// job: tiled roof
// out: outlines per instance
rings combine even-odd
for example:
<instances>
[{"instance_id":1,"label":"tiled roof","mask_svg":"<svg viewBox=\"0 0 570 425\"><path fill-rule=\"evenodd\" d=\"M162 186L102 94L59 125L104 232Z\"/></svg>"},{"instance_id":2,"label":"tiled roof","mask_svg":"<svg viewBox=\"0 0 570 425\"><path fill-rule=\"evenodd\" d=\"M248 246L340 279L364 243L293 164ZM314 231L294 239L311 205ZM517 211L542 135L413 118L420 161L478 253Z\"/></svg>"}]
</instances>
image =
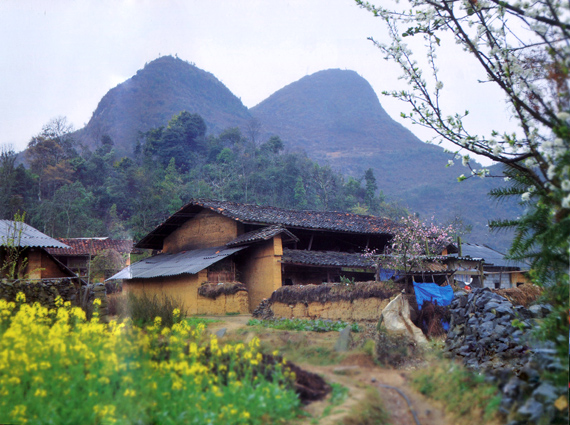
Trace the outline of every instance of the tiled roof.
<instances>
[{"instance_id":1,"label":"tiled roof","mask_svg":"<svg viewBox=\"0 0 570 425\"><path fill-rule=\"evenodd\" d=\"M135 245L139 248L162 249L162 240L188 220L204 209L208 209L224 216L243 223L259 225L280 225L287 228L295 228L365 234L378 234L391 235L398 229L398 224L387 218L329 211L316 211L292 210L273 207L238 203L227 201L192 200L184 206Z\"/></svg>"},{"instance_id":2,"label":"tiled roof","mask_svg":"<svg viewBox=\"0 0 570 425\"><path fill-rule=\"evenodd\" d=\"M290 240L298 241L299 239L294 235L286 229L279 225L275 225L248 232L241 235L235 239L227 243L226 246L230 247L235 246L268 240L279 234L284 233L286 238Z\"/></svg>"},{"instance_id":3,"label":"tiled roof","mask_svg":"<svg viewBox=\"0 0 570 425\"><path fill-rule=\"evenodd\" d=\"M127 267L108 279L106 280L124 279L147 278L185 274L195 274L215 263L245 248L245 247L228 248L223 246L222 247L208 248L189 251L184 251L174 254L161 254L144 259Z\"/></svg>"},{"instance_id":4,"label":"tiled roof","mask_svg":"<svg viewBox=\"0 0 570 425\"><path fill-rule=\"evenodd\" d=\"M374 268L374 262L359 253L353 253L326 251L311 251L303 250L283 249L282 263L301 264L316 266L326 266L349 267L366 268L370 269Z\"/></svg>"},{"instance_id":5,"label":"tiled roof","mask_svg":"<svg viewBox=\"0 0 570 425\"><path fill-rule=\"evenodd\" d=\"M55 239L24 223L11 221L12 220L0 220L0 246L6 245L9 240L13 243L19 243L19 246L24 247L40 247L44 248L51 247L56 247L63 250L69 248L67 245Z\"/></svg>"},{"instance_id":6,"label":"tiled roof","mask_svg":"<svg viewBox=\"0 0 570 425\"><path fill-rule=\"evenodd\" d=\"M73 238L69 239L61 238L57 239L70 247L70 249L52 248L48 248L47 251L53 255L78 256L96 255L104 250L112 249L120 253L130 253L133 248L133 240L115 240L107 238Z\"/></svg>"}]
</instances>

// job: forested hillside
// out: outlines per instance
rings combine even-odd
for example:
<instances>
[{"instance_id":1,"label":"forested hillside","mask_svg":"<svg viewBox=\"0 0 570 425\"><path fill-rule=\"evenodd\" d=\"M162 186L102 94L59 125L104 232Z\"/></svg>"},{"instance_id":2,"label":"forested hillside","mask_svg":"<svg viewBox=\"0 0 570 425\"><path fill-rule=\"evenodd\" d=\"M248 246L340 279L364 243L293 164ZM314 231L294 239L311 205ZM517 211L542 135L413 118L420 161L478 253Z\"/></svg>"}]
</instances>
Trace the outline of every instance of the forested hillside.
<instances>
[{"instance_id":1,"label":"forested hillside","mask_svg":"<svg viewBox=\"0 0 570 425\"><path fill-rule=\"evenodd\" d=\"M200 115L184 111L172 118L166 126L153 128L141 135L130 156L118 156L112 137L104 134L94 150L82 149L64 119L52 120L39 135L33 137L25 154L30 169L15 165L16 153L4 149L0 158L0 218L11 218L16 211L27 211L27 222L51 236L68 237L110 236L116 238L140 238L192 198L222 199L290 208L349 211L376 214L398 218L407 211L386 200L378 189L373 170L364 171L358 178L346 177L326 166L321 166L300 153L285 153L282 139L275 135L258 143L247 138L236 128L229 128L216 135L207 135L207 125Z\"/></svg>"},{"instance_id":2,"label":"forested hillside","mask_svg":"<svg viewBox=\"0 0 570 425\"><path fill-rule=\"evenodd\" d=\"M237 97L212 74L200 69L185 61L166 55L148 63L131 78L113 88L102 98L87 125L76 133L75 138L92 147L98 143L103 135L109 135L115 142L117 152L122 155L130 155L140 133L165 124L176 114L184 110L201 115L206 123L210 132L215 133L229 127L239 126L243 128L251 118L248 110Z\"/></svg>"},{"instance_id":3,"label":"forested hillside","mask_svg":"<svg viewBox=\"0 0 570 425\"><path fill-rule=\"evenodd\" d=\"M488 243L496 247L508 246L510 238L508 233L490 235L487 226L488 219L520 215L520 209L516 203L511 201L499 205L488 197L489 190L505 183L501 179L473 178L459 183L457 178L463 174L470 177L470 169L461 166L461 157L455 159L453 166L447 166L454 156L438 146L421 142L414 134L390 118L381 105L376 94L368 82L354 71L331 69L312 74L286 86L250 110L266 134L278 134L294 148L304 149L309 157L321 163L325 163L348 175L357 175L364 169L372 168L384 193L425 218L433 216L443 222L458 218L473 228L470 241L481 243Z\"/></svg>"},{"instance_id":4,"label":"forested hillside","mask_svg":"<svg viewBox=\"0 0 570 425\"><path fill-rule=\"evenodd\" d=\"M20 176L7 193L18 194L9 202L25 206L31 220L52 235L105 234L108 225L121 224L135 236L168 214L170 203L178 204L192 196L200 196L305 208L346 210L364 205L371 213L380 212L372 202L365 202L357 184L367 172L377 180L367 188L377 187L385 196L424 218L435 216L439 222L459 221L472 230L469 240L505 249L510 239L508 234L490 235L487 228L488 219L519 215L521 209L513 202L497 206L486 194L503 180L473 178L458 184L457 176L469 173L458 158L454 166L446 167L452 156L439 147L423 143L386 113L369 83L352 70L326 70L310 75L283 88L250 110L213 75L177 58L166 56L150 62L134 76L111 90L102 98L85 128L72 132L59 122L52 122L43 133L33 138L26 152L21 155L29 169L14 169ZM194 127L184 140L179 129L192 122ZM267 145L274 135L280 139L279 148ZM177 119L184 124L168 122L182 111L189 113ZM173 156L176 162L174 168L167 168ZM57 202L68 197L76 203ZM85 230L81 232L70 229L75 225ZM149 160L161 165L155 170ZM51 146L52 140L58 140L57 147ZM80 194L83 204L76 204Z\"/></svg>"}]
</instances>

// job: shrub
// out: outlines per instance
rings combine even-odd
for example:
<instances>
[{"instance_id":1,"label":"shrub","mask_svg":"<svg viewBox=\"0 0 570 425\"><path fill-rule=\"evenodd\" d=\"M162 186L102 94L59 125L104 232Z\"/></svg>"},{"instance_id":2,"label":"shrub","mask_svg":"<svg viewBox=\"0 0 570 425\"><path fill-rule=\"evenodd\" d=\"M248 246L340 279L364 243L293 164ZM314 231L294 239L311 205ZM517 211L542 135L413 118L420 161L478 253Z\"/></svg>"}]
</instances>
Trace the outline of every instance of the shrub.
<instances>
[{"instance_id":1,"label":"shrub","mask_svg":"<svg viewBox=\"0 0 570 425\"><path fill-rule=\"evenodd\" d=\"M127 313L131 318L134 324L142 327L153 323L156 317L160 317L164 326L170 327L186 316L186 310L183 303L179 300L164 294L160 297L155 294L151 297L144 293L140 296L130 292L127 295ZM173 313L177 311L178 314Z\"/></svg>"},{"instance_id":2,"label":"shrub","mask_svg":"<svg viewBox=\"0 0 570 425\"><path fill-rule=\"evenodd\" d=\"M403 366L405 363L414 359L421 355L421 349L408 337L404 335L389 333L385 328L381 326L378 331L375 342L376 350L376 358L379 363L386 366L399 367Z\"/></svg>"}]
</instances>

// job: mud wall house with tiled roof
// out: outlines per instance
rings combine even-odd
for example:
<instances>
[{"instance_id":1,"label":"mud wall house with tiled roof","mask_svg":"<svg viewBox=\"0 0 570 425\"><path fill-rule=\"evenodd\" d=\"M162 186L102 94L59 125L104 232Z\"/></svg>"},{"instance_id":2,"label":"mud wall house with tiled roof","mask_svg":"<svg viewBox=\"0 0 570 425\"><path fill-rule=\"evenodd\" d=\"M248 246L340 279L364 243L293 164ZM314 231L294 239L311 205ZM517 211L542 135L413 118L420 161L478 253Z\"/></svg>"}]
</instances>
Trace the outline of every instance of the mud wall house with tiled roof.
<instances>
[{"instance_id":1,"label":"mud wall house with tiled roof","mask_svg":"<svg viewBox=\"0 0 570 425\"><path fill-rule=\"evenodd\" d=\"M159 254L133 264L115 275L110 279L123 279L124 290L152 294L164 293L181 299L190 314L207 313L198 292L203 283L241 282L247 291L247 305L239 308L251 311L283 285L338 282L342 276L359 280L372 280L375 272L372 264L361 255L365 248L382 249L389 241L397 225L389 219L347 213L292 210L222 201L192 200L137 243L134 248L155 250Z\"/></svg>"},{"instance_id":2,"label":"mud wall house with tiled roof","mask_svg":"<svg viewBox=\"0 0 570 425\"><path fill-rule=\"evenodd\" d=\"M0 220L0 264L4 264L6 256L8 250L18 248L18 257L20 262L25 259L27 263L22 271L22 275L27 278L32 280L41 279L76 277L75 273L51 255L47 250L54 248L65 250L70 248L67 245L55 239L24 223L7 220ZM4 277L2 271L0 269L0 277Z\"/></svg>"},{"instance_id":3,"label":"mud wall house with tiled roof","mask_svg":"<svg viewBox=\"0 0 570 425\"><path fill-rule=\"evenodd\" d=\"M80 276L86 278L89 272L89 262L96 256L110 250L114 251L121 255L124 259L123 264L117 269L113 270L111 274L115 274L121 267L130 266L130 256L133 249L133 240L116 240L105 237L95 237L93 238L58 238L58 240L69 248L50 247L45 249L63 264L75 272ZM111 276L108 273L107 277Z\"/></svg>"}]
</instances>

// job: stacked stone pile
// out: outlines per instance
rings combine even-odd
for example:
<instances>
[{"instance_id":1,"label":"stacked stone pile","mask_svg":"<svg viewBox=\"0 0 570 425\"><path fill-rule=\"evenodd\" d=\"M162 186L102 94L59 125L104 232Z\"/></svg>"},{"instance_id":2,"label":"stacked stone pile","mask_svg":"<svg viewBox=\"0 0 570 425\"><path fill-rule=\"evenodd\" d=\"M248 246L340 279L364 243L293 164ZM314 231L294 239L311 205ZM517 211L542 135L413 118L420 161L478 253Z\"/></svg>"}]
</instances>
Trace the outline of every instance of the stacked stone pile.
<instances>
[{"instance_id":1,"label":"stacked stone pile","mask_svg":"<svg viewBox=\"0 0 570 425\"><path fill-rule=\"evenodd\" d=\"M274 313L272 309L271 308L271 302L267 299L263 299L256 309L252 312L252 316L258 319L265 320L271 319L274 318Z\"/></svg>"},{"instance_id":2,"label":"stacked stone pile","mask_svg":"<svg viewBox=\"0 0 570 425\"><path fill-rule=\"evenodd\" d=\"M508 419L508 425L537 424L547 424L567 414L567 407L564 407L565 388L556 386L542 378L546 372L558 372L565 368L557 357L553 343L544 343L539 347L535 345L531 347L525 344L528 340L528 331L537 324L534 319L543 317L550 312L551 307L547 305L535 305L528 309L521 306L514 306L507 300L486 288L474 290L468 294L464 292L457 292L450 306L451 320L446 342L446 351L451 355L460 356L467 367L485 372L490 380L494 380L502 391L501 411Z\"/></svg>"},{"instance_id":3,"label":"stacked stone pile","mask_svg":"<svg viewBox=\"0 0 570 425\"><path fill-rule=\"evenodd\" d=\"M530 318L533 314L522 306L514 307L508 300L486 288L472 290L469 294L462 292L457 292L450 306L451 318L449 331L447 335L446 346L447 351L457 356L463 357L463 361L466 366L473 369L503 369L519 370L523 365L529 348L523 342L524 330L531 328Z\"/></svg>"},{"instance_id":4,"label":"stacked stone pile","mask_svg":"<svg viewBox=\"0 0 570 425\"><path fill-rule=\"evenodd\" d=\"M27 303L32 303L37 302L50 308L55 308L55 300L58 295L65 301L69 301L76 305L80 305L80 286L78 280L73 278L59 278L55 279L43 279L38 281L18 280L9 280L5 279L0 282L0 299L5 299L9 301L15 301L17 293L21 292L25 294Z\"/></svg>"}]
</instances>

